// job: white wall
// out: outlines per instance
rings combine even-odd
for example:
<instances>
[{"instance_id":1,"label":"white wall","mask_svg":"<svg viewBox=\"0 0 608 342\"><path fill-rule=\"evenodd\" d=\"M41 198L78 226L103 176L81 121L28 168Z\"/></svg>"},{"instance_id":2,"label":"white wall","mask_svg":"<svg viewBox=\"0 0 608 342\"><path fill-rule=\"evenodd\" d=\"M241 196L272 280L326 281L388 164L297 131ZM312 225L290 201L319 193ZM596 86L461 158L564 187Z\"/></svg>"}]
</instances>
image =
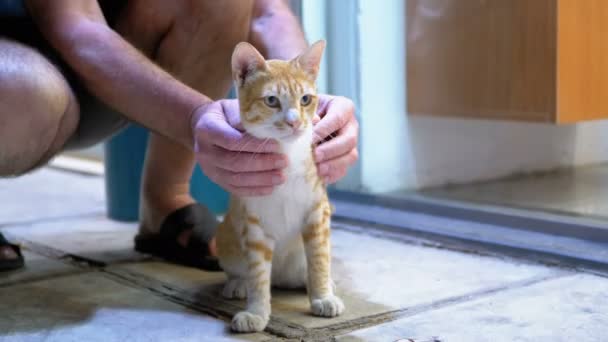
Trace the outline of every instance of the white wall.
<instances>
[{"instance_id":1,"label":"white wall","mask_svg":"<svg viewBox=\"0 0 608 342\"><path fill-rule=\"evenodd\" d=\"M461 119L419 117L406 115L405 38L405 0L359 0L360 72L360 88L361 152L361 183L365 189L375 192L391 191L406 188L418 188L442 185L449 183L466 183L496 178L517 173L542 170L608 161L608 121L600 121L568 126Z\"/></svg>"},{"instance_id":2,"label":"white wall","mask_svg":"<svg viewBox=\"0 0 608 342\"><path fill-rule=\"evenodd\" d=\"M370 0L359 0L359 13L360 93L361 175L362 187L367 190L378 191L391 190L397 187L411 186L409 164L414 157L407 134L408 122L405 112L405 42L402 35L404 22L404 0L383 0L380 7L378 1Z\"/></svg>"},{"instance_id":3,"label":"white wall","mask_svg":"<svg viewBox=\"0 0 608 342\"><path fill-rule=\"evenodd\" d=\"M301 2L302 25L307 39L311 43L321 39L327 39L327 29L325 0L306 0ZM318 91L321 92L327 92L327 80L328 76L327 59L327 50L323 56L319 74L317 81Z\"/></svg>"}]
</instances>

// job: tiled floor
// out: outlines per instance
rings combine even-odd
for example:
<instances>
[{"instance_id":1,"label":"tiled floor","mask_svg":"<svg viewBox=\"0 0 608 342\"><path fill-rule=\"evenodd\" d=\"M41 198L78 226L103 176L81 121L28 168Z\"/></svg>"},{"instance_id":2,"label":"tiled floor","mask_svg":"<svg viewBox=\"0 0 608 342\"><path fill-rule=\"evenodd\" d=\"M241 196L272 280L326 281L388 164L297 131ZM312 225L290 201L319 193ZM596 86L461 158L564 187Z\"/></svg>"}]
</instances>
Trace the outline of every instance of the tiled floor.
<instances>
[{"instance_id":1,"label":"tiled floor","mask_svg":"<svg viewBox=\"0 0 608 342\"><path fill-rule=\"evenodd\" d=\"M27 267L23 270L0 275L0 341L263 341L288 339L315 341L451 341L603 341L608 331L608 278L516 260L453 251L419 244L413 239L403 242L381 233L370 234L364 229L338 222L332 234L333 248L333 271L339 293L346 303L347 310L343 316L331 320L310 316L305 292L296 291L273 291L273 314L266 332L239 336L230 332L227 327L231 315L244 306L244 302L222 300L218 293L225 278L222 273L210 273L165 263L134 252L131 244L137 225L113 222L104 218L102 179L44 169L21 179L0 181L0 230L23 244L27 251Z\"/></svg>"},{"instance_id":2,"label":"tiled floor","mask_svg":"<svg viewBox=\"0 0 608 342\"><path fill-rule=\"evenodd\" d=\"M439 198L461 200L479 203L500 205L528 209L537 209L579 216L577 215L590 216L608 220L608 163L571 169L566 169L554 172L523 175L511 178L468 185L458 185L426 190L421 193L423 194Z\"/></svg>"}]
</instances>

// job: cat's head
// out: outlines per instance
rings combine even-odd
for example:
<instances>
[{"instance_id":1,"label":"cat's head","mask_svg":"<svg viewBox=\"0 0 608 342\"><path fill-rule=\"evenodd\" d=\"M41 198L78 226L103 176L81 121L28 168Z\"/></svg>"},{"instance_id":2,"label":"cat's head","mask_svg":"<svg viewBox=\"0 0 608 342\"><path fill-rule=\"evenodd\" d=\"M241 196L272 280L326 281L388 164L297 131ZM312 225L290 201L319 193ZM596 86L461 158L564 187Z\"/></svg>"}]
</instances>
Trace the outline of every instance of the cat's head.
<instances>
[{"instance_id":1,"label":"cat's head","mask_svg":"<svg viewBox=\"0 0 608 342\"><path fill-rule=\"evenodd\" d=\"M297 57L289 61L273 60L266 61L260 53L251 45L247 43L239 43L234 50L232 57L232 73L238 95L243 126L248 133L259 138L272 138L281 141L288 141L306 134L312 136L312 119L317 109L318 101L316 89L316 80L322 55L325 45L325 41L318 41Z\"/></svg>"}]
</instances>

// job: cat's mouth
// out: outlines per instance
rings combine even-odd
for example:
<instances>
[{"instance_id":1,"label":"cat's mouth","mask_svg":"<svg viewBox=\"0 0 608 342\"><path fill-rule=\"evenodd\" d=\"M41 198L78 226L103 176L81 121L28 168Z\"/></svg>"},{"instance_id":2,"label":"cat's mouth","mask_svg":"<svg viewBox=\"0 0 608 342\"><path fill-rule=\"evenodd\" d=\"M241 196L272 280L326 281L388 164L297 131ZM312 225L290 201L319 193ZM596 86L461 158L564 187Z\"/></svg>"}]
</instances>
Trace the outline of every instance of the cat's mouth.
<instances>
[{"instance_id":1,"label":"cat's mouth","mask_svg":"<svg viewBox=\"0 0 608 342\"><path fill-rule=\"evenodd\" d=\"M278 132L281 136L281 138L296 138L302 135L306 130L307 129L302 128L294 128L291 127L287 128L283 128L278 130Z\"/></svg>"},{"instance_id":2,"label":"cat's mouth","mask_svg":"<svg viewBox=\"0 0 608 342\"><path fill-rule=\"evenodd\" d=\"M297 127L299 128L291 127L265 127L253 126L251 127L245 127L246 131L250 134L258 138L264 139L267 138L274 139L282 141L291 141L299 138L305 135L308 131L313 132L307 127Z\"/></svg>"}]
</instances>

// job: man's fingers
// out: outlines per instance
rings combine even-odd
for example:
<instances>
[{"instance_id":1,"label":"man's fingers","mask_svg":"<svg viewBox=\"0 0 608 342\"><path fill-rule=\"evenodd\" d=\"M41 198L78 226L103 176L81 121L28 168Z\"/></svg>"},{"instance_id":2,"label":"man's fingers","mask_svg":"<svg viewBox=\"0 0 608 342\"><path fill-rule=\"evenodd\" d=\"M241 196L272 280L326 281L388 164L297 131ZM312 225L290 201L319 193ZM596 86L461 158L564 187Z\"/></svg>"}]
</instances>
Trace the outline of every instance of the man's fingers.
<instances>
[{"instance_id":1,"label":"man's fingers","mask_svg":"<svg viewBox=\"0 0 608 342\"><path fill-rule=\"evenodd\" d=\"M341 97L337 97L332 99L330 103L327 104L327 112L319 122L314 126L314 142L316 143L322 141L333 133L336 132L345 126L350 122L354 115L354 106L351 100Z\"/></svg>"},{"instance_id":2,"label":"man's fingers","mask_svg":"<svg viewBox=\"0 0 608 342\"><path fill-rule=\"evenodd\" d=\"M284 155L271 153L232 152L216 146L212 148L212 160L216 167L234 172L255 172L281 169L286 167L288 163L287 159Z\"/></svg>"},{"instance_id":3,"label":"man's fingers","mask_svg":"<svg viewBox=\"0 0 608 342\"><path fill-rule=\"evenodd\" d=\"M335 183L339 180L343 178L346 174L348 169L344 169L337 171L332 174L324 179L324 182L326 185L330 185Z\"/></svg>"},{"instance_id":4,"label":"man's fingers","mask_svg":"<svg viewBox=\"0 0 608 342\"><path fill-rule=\"evenodd\" d=\"M234 99L229 99L220 101L226 119L231 126L242 132L244 131L244 129L241 122L239 104L238 100Z\"/></svg>"},{"instance_id":5,"label":"man's fingers","mask_svg":"<svg viewBox=\"0 0 608 342\"><path fill-rule=\"evenodd\" d=\"M316 113L313 117L312 121L313 125L316 125L321 119L319 115L317 114Z\"/></svg>"},{"instance_id":6,"label":"man's fingers","mask_svg":"<svg viewBox=\"0 0 608 342\"><path fill-rule=\"evenodd\" d=\"M330 183L344 176L349 166L353 164L358 158L358 153L355 148L348 153L337 158L318 164L318 168L319 176L323 178L327 182L325 183Z\"/></svg>"},{"instance_id":7,"label":"man's fingers","mask_svg":"<svg viewBox=\"0 0 608 342\"><path fill-rule=\"evenodd\" d=\"M205 142L199 141L200 144L209 143L220 147L226 150L238 152L273 153L279 151L279 146L277 141L271 139L261 140L244 133L242 133L231 126L226 121L220 120L213 120L212 122L206 123L207 127L204 128L204 133L200 139L209 139Z\"/></svg>"},{"instance_id":8,"label":"man's fingers","mask_svg":"<svg viewBox=\"0 0 608 342\"><path fill-rule=\"evenodd\" d=\"M205 107L205 114L200 117L196 125L196 140L199 145L215 145L227 150L234 151L265 153L271 153L280 151L278 142L272 139L258 139L236 129L240 126L240 118L238 110L238 104L236 100L226 100L218 102L214 102Z\"/></svg>"},{"instance_id":9,"label":"man's fingers","mask_svg":"<svg viewBox=\"0 0 608 342\"><path fill-rule=\"evenodd\" d=\"M280 172L268 172L252 173L244 175L239 175L233 172L212 166L203 168L204 173L212 180L219 185L225 190L233 194L240 196L252 196L267 195L271 193L276 185L271 184L275 181L275 177L279 176L282 182L284 179Z\"/></svg>"},{"instance_id":10,"label":"man's fingers","mask_svg":"<svg viewBox=\"0 0 608 342\"><path fill-rule=\"evenodd\" d=\"M340 132L338 136L328 141L321 144L315 148L315 159L317 163L332 159L348 153L357 147L357 140L358 126L356 122L352 122L351 124L348 124L346 128Z\"/></svg>"}]
</instances>

